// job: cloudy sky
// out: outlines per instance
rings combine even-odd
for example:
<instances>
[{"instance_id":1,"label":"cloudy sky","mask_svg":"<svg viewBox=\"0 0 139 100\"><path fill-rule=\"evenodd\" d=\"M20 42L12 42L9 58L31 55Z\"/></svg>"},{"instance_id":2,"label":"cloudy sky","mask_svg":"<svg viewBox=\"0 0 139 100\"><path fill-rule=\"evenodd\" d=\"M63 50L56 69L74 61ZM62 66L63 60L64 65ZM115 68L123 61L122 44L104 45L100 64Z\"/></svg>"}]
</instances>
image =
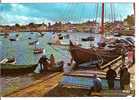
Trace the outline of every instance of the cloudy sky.
<instances>
[{"instance_id":1,"label":"cloudy sky","mask_svg":"<svg viewBox=\"0 0 139 100\"><path fill-rule=\"evenodd\" d=\"M55 21L70 22L75 22L73 23L79 22L83 22L89 20L96 20L97 4L95 3L46 3L40 4L42 3L34 4L26 4L20 3L22 4L0 4L0 25L11 25L16 23L23 24L27 24L31 22L38 23L42 23L42 22L46 23L50 22L54 23ZM105 3L105 20L110 21L114 18L111 16L115 15L115 18L119 20L125 19L127 15L129 15L133 14L133 4L131 3L115 3L109 4L111 3ZM98 4L98 10L97 19L98 21L101 19L99 19L101 15L101 4ZM112 14L111 11L111 5L112 7Z\"/></svg>"}]
</instances>

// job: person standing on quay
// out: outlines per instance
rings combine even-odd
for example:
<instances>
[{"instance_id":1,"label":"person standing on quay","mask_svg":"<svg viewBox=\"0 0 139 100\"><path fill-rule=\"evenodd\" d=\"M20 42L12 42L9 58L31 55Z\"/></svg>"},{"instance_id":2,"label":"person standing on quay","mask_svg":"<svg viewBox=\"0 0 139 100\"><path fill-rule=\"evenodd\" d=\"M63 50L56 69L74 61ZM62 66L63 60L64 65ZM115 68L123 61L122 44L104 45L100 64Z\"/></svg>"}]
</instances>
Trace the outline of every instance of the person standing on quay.
<instances>
[{"instance_id":1,"label":"person standing on quay","mask_svg":"<svg viewBox=\"0 0 139 100\"><path fill-rule=\"evenodd\" d=\"M112 69L111 70L111 66L109 64L109 69L106 74L106 78L107 80L109 89L114 89L114 81L116 76L116 72Z\"/></svg>"},{"instance_id":2,"label":"person standing on quay","mask_svg":"<svg viewBox=\"0 0 139 100\"><path fill-rule=\"evenodd\" d=\"M130 90L130 73L128 72L128 68L124 68L123 70L123 74L122 74L121 78L123 85L123 89L126 90Z\"/></svg>"},{"instance_id":3,"label":"person standing on quay","mask_svg":"<svg viewBox=\"0 0 139 100\"><path fill-rule=\"evenodd\" d=\"M125 47L122 47L121 51L122 61L122 66L124 66L125 62L126 52Z\"/></svg>"},{"instance_id":4,"label":"person standing on quay","mask_svg":"<svg viewBox=\"0 0 139 100\"><path fill-rule=\"evenodd\" d=\"M129 68L132 66L134 58L134 54L132 48L130 46L128 49L128 62Z\"/></svg>"},{"instance_id":5,"label":"person standing on quay","mask_svg":"<svg viewBox=\"0 0 139 100\"><path fill-rule=\"evenodd\" d=\"M124 66L120 67L120 72L119 70L120 78L120 89L123 90L124 89L123 80L122 78L124 70L126 67L126 65L122 65Z\"/></svg>"}]
</instances>

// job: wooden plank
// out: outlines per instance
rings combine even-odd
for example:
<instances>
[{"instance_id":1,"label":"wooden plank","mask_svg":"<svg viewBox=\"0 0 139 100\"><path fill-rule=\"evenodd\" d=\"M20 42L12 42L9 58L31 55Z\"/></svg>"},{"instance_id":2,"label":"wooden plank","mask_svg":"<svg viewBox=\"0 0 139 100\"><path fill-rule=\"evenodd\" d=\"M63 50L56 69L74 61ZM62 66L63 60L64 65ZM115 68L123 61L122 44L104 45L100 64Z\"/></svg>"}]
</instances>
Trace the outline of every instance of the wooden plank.
<instances>
[{"instance_id":1,"label":"wooden plank","mask_svg":"<svg viewBox=\"0 0 139 100\"><path fill-rule=\"evenodd\" d=\"M118 57L110 62L100 67L101 68L103 69L110 65L118 60L122 59L121 58L121 56Z\"/></svg>"},{"instance_id":2,"label":"wooden plank","mask_svg":"<svg viewBox=\"0 0 139 100\"><path fill-rule=\"evenodd\" d=\"M117 71L115 70L118 69L118 66L119 68L122 62L120 59L119 61L114 64L111 66L113 70ZM106 72L107 72L109 68L108 67L104 69L102 70Z\"/></svg>"}]
</instances>

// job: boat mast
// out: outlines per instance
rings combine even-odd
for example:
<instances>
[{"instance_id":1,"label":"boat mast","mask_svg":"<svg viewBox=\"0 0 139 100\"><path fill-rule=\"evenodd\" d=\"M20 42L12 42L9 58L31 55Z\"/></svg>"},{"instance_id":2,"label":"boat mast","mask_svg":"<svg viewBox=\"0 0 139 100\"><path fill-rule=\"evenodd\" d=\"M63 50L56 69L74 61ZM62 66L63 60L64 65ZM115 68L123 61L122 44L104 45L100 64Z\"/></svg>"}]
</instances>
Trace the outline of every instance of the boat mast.
<instances>
[{"instance_id":1,"label":"boat mast","mask_svg":"<svg viewBox=\"0 0 139 100\"><path fill-rule=\"evenodd\" d=\"M104 35L104 1L102 4L102 8L101 21L101 34Z\"/></svg>"},{"instance_id":2,"label":"boat mast","mask_svg":"<svg viewBox=\"0 0 139 100\"><path fill-rule=\"evenodd\" d=\"M133 4L134 15L135 17L135 1Z\"/></svg>"}]
</instances>

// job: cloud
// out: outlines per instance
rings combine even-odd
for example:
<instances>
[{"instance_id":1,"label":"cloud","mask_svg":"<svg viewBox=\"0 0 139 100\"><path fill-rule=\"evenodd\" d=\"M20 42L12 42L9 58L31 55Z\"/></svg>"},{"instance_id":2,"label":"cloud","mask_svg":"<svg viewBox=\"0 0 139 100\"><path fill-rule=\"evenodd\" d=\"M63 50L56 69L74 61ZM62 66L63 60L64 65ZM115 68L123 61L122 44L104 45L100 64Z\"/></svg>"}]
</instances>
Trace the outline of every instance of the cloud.
<instances>
[{"instance_id":1,"label":"cloud","mask_svg":"<svg viewBox=\"0 0 139 100\"><path fill-rule=\"evenodd\" d=\"M2 16L0 16L0 17L2 20L0 22L2 25L8 25L6 24L13 25L16 23L23 24L27 24L33 22L40 24L38 23L44 23L42 22L46 23L50 22L53 23L53 22L46 19L47 18L42 18L38 17L40 18L36 17L22 16L16 15L12 15L4 13L3 12L4 17Z\"/></svg>"},{"instance_id":2,"label":"cloud","mask_svg":"<svg viewBox=\"0 0 139 100\"><path fill-rule=\"evenodd\" d=\"M31 22L39 23L43 22L47 22L46 23L50 21L51 22L59 21L66 22L80 22L91 19L96 19L96 3L75 3L38 3L36 4L0 4L0 13L1 11L0 18L3 20L0 20L0 24L14 24L16 23L23 24ZM112 5L116 6L115 7L116 18L121 18L116 16L122 16L121 17L122 19L126 17L128 15L133 13L132 4L130 3L117 3ZM108 20L110 20L110 7L108 2L105 7L105 18ZM99 4L98 16L98 20L100 18L101 14L101 4Z\"/></svg>"}]
</instances>

